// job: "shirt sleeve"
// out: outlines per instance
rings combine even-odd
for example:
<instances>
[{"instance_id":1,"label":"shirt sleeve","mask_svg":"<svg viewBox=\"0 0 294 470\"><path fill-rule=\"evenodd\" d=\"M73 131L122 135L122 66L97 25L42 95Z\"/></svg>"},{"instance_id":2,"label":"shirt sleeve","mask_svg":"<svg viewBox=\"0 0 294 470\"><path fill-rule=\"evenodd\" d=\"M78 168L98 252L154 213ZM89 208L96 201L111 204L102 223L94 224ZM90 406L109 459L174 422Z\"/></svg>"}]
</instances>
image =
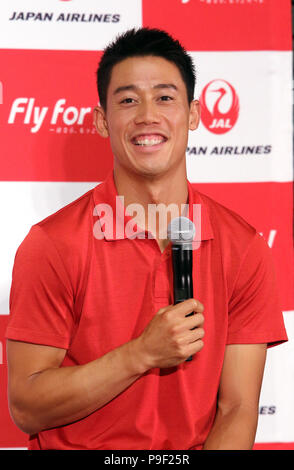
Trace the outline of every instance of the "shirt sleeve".
<instances>
[{"instance_id":1,"label":"shirt sleeve","mask_svg":"<svg viewBox=\"0 0 294 470\"><path fill-rule=\"evenodd\" d=\"M227 344L248 343L267 343L269 347L279 344L287 340L287 336L280 304L273 260L270 249L265 241L257 232L247 251L244 255L234 287L233 293L229 302L229 318Z\"/></svg>"},{"instance_id":2,"label":"shirt sleeve","mask_svg":"<svg viewBox=\"0 0 294 470\"><path fill-rule=\"evenodd\" d=\"M12 281L10 295L10 317L5 336L10 339L68 349L74 324L73 307L73 291L70 280L62 260L53 243L42 228L38 225L34 225L18 249L16 253L12 275Z\"/></svg>"}]
</instances>

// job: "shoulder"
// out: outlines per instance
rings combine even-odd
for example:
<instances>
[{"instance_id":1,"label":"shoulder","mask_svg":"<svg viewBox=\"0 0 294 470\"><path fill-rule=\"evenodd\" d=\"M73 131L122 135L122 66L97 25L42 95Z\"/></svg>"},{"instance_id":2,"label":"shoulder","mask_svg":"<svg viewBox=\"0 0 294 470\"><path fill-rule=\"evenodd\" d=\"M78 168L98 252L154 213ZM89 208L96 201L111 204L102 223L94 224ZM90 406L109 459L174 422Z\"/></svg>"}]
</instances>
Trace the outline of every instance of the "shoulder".
<instances>
[{"instance_id":1,"label":"shoulder","mask_svg":"<svg viewBox=\"0 0 294 470\"><path fill-rule=\"evenodd\" d=\"M34 225L46 233L49 237L53 237L55 239L65 238L69 241L77 238L77 235L81 235L83 230L87 227L90 220L91 220L94 206L93 197L93 193L94 189L92 189L73 201Z\"/></svg>"},{"instance_id":2,"label":"shoulder","mask_svg":"<svg viewBox=\"0 0 294 470\"><path fill-rule=\"evenodd\" d=\"M268 271L272 273L273 267L273 262L271 250L265 240L252 225L236 212L228 208L206 195L197 191L198 195L198 199L203 205L204 209L207 214L206 218L211 225L213 236L211 246L211 254L214 264L219 266L219 270L223 273L228 285L228 292L231 292L241 269L244 275L247 275L247 281L253 273Z\"/></svg>"},{"instance_id":3,"label":"shoulder","mask_svg":"<svg viewBox=\"0 0 294 470\"><path fill-rule=\"evenodd\" d=\"M249 247L258 234L257 229L253 226L239 214L210 197L204 194L199 192L195 189L196 194L195 196L203 206L206 213L206 218L209 222L211 226L215 242L220 245L226 250L232 250L241 254Z\"/></svg>"},{"instance_id":4,"label":"shoulder","mask_svg":"<svg viewBox=\"0 0 294 470\"><path fill-rule=\"evenodd\" d=\"M93 210L94 208L93 195L94 188L78 198L44 219L33 225L25 238L20 245L17 251L17 256L20 261L25 259L36 265L40 264L48 266L55 265L62 265L67 272L73 273L73 276L78 276L81 269L86 266L91 246L91 236L93 236Z\"/></svg>"},{"instance_id":5,"label":"shoulder","mask_svg":"<svg viewBox=\"0 0 294 470\"><path fill-rule=\"evenodd\" d=\"M214 229L218 230L227 231L231 233L236 230L239 233L249 234L249 236L255 235L256 229L247 221L241 215L225 206L208 196L202 193L198 193L200 197L208 209Z\"/></svg>"}]
</instances>

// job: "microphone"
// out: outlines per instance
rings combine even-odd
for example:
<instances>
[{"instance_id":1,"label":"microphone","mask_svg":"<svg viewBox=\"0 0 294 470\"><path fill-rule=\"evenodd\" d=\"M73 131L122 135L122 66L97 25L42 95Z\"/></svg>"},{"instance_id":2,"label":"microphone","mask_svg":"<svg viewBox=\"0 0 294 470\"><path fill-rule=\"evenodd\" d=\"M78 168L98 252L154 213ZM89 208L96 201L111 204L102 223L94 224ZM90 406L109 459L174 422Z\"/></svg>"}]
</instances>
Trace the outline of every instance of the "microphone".
<instances>
[{"instance_id":1,"label":"microphone","mask_svg":"<svg viewBox=\"0 0 294 470\"><path fill-rule=\"evenodd\" d=\"M172 254L173 276L174 305L193 297L192 259L193 252L192 243L195 233L195 225L189 218L181 216L172 220L167 227L167 234L168 238L172 243ZM192 361L192 356L186 359L186 361ZM190 312L186 317L194 314L194 312Z\"/></svg>"}]
</instances>

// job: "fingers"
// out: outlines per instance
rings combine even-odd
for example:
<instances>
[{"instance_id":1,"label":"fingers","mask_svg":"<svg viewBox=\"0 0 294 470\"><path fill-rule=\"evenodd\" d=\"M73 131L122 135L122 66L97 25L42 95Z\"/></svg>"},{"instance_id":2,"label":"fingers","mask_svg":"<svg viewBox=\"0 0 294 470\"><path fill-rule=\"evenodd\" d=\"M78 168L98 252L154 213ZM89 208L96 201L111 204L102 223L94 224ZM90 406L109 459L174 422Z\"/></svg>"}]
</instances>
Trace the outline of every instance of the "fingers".
<instances>
[{"instance_id":1,"label":"fingers","mask_svg":"<svg viewBox=\"0 0 294 470\"><path fill-rule=\"evenodd\" d=\"M204 307L202 303L198 300L194 299L189 299L174 305L170 305L166 307L164 307L158 310L157 314L161 315L162 314L170 310L172 310L174 314L178 314L183 317L184 317L189 314L194 313L203 313L204 311Z\"/></svg>"},{"instance_id":2,"label":"fingers","mask_svg":"<svg viewBox=\"0 0 294 470\"><path fill-rule=\"evenodd\" d=\"M179 341L180 345L187 345L196 341L201 340L204 336L204 330L203 326L204 322L204 314L203 316L204 307L202 303L195 299L189 299L176 305L169 306L162 309L163 318L166 325L169 325L169 332L170 336Z\"/></svg>"},{"instance_id":3,"label":"fingers","mask_svg":"<svg viewBox=\"0 0 294 470\"><path fill-rule=\"evenodd\" d=\"M203 313L204 311L204 307L202 303L198 300L194 299L189 299L179 303L175 306L175 312L178 312L180 315L185 316L189 314L190 313Z\"/></svg>"},{"instance_id":4,"label":"fingers","mask_svg":"<svg viewBox=\"0 0 294 470\"><path fill-rule=\"evenodd\" d=\"M197 313L193 315L184 319L182 324L185 329L193 330L196 328L198 329L203 326L204 322L204 317L201 313Z\"/></svg>"},{"instance_id":5,"label":"fingers","mask_svg":"<svg viewBox=\"0 0 294 470\"><path fill-rule=\"evenodd\" d=\"M203 327L204 321L204 317L201 313L197 313L178 322L175 322L173 326L172 331L175 336L182 336L186 338L187 343L191 342L196 341L203 338L205 332Z\"/></svg>"},{"instance_id":6,"label":"fingers","mask_svg":"<svg viewBox=\"0 0 294 470\"><path fill-rule=\"evenodd\" d=\"M198 352L204 347L204 343L203 339L204 335L204 329L200 328L196 328L195 330L187 332L182 335L174 338L174 344L177 358L180 362L186 360L190 356L192 356Z\"/></svg>"},{"instance_id":7,"label":"fingers","mask_svg":"<svg viewBox=\"0 0 294 470\"><path fill-rule=\"evenodd\" d=\"M190 301L194 307L193 306L193 311L196 313L203 313L204 309L204 307L202 303L199 300L195 299L187 299L189 300L182 302L188 305L190 305Z\"/></svg>"},{"instance_id":8,"label":"fingers","mask_svg":"<svg viewBox=\"0 0 294 470\"><path fill-rule=\"evenodd\" d=\"M141 336L141 343L144 347L146 353L145 358L149 368L156 367L171 367L182 362L202 349L204 345L203 339L204 335L203 322L204 324L204 314L203 316L204 307L201 302L195 299L189 299L176 305L171 305L161 308L146 327Z\"/></svg>"},{"instance_id":9,"label":"fingers","mask_svg":"<svg viewBox=\"0 0 294 470\"><path fill-rule=\"evenodd\" d=\"M195 342L204 338L205 332L203 328L197 328L192 330L191 330L182 337L179 341L180 344L181 342L184 346L185 344L187 345Z\"/></svg>"},{"instance_id":10,"label":"fingers","mask_svg":"<svg viewBox=\"0 0 294 470\"><path fill-rule=\"evenodd\" d=\"M189 299L176 305L171 305L167 307L160 309L157 313L166 317L170 321L176 324L180 322L183 326L190 329L195 328L201 326L204 322L204 317L202 312L204 312L204 308L203 304L199 301L195 299Z\"/></svg>"}]
</instances>

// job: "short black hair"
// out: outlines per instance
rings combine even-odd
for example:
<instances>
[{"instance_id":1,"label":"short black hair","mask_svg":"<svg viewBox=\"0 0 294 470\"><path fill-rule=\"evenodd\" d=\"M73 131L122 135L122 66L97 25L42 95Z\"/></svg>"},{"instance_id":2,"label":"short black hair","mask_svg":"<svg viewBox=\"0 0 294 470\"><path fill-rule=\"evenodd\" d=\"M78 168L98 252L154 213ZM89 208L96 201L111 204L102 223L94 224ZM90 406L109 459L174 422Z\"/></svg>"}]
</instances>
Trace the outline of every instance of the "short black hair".
<instances>
[{"instance_id":1,"label":"short black hair","mask_svg":"<svg viewBox=\"0 0 294 470\"><path fill-rule=\"evenodd\" d=\"M178 67L186 87L189 105L193 100L196 77L193 61L179 41L171 37L167 32L157 29L150 29L145 27L138 29L131 29L120 35L105 49L99 64L97 71L97 86L101 106L106 110L107 93L111 77L112 68L117 64L127 58L134 57L154 56L161 57L173 63Z\"/></svg>"}]
</instances>

